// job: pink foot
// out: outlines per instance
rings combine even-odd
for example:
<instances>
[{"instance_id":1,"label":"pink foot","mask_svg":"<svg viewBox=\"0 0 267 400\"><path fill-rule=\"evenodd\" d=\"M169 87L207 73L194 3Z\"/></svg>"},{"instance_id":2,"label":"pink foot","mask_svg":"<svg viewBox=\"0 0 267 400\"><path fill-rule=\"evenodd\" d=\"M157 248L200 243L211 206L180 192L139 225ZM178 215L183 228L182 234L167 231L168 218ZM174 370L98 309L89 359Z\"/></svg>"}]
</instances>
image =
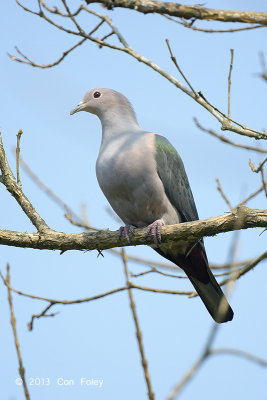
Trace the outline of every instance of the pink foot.
<instances>
[{"instance_id":1,"label":"pink foot","mask_svg":"<svg viewBox=\"0 0 267 400\"><path fill-rule=\"evenodd\" d=\"M124 225L126 226L121 226L119 229L119 238L121 238L123 234L128 242L129 243L130 243L130 239L129 235L133 233L135 228L133 225Z\"/></svg>"},{"instance_id":2,"label":"pink foot","mask_svg":"<svg viewBox=\"0 0 267 400\"><path fill-rule=\"evenodd\" d=\"M161 243L161 231L162 225L164 225L163 221L160 219L158 219L151 224L147 226L146 231L146 237L150 234L151 234L156 245Z\"/></svg>"}]
</instances>

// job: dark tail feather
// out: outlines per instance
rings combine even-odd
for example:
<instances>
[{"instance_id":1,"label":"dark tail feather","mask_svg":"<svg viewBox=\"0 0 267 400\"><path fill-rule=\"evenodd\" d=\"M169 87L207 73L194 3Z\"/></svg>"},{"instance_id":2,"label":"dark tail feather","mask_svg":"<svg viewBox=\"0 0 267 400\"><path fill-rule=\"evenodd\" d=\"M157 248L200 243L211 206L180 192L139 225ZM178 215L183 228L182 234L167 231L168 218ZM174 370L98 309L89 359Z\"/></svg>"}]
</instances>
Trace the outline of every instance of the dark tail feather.
<instances>
[{"instance_id":1,"label":"dark tail feather","mask_svg":"<svg viewBox=\"0 0 267 400\"><path fill-rule=\"evenodd\" d=\"M216 322L221 323L232 320L234 313L209 267L205 251L201 241L186 255L175 255L170 252L166 253L159 249L154 249L160 254L174 263L184 270L203 302L212 317Z\"/></svg>"}]
</instances>

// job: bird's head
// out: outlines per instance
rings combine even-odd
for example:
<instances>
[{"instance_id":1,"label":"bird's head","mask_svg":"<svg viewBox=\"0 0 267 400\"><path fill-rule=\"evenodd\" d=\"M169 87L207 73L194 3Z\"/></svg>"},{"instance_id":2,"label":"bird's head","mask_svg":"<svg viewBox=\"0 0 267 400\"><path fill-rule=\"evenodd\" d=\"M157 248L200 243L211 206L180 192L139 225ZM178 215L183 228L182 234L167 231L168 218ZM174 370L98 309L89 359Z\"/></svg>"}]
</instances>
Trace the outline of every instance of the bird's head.
<instances>
[{"instance_id":1,"label":"bird's head","mask_svg":"<svg viewBox=\"0 0 267 400\"><path fill-rule=\"evenodd\" d=\"M88 91L85 95L80 103L73 109L70 112L71 115L78 112L82 111L86 111L97 115L101 119L107 112L111 112L117 114L131 114L135 119L135 114L133 109L130 103L125 96L118 92L114 90L105 88L95 88Z\"/></svg>"}]
</instances>

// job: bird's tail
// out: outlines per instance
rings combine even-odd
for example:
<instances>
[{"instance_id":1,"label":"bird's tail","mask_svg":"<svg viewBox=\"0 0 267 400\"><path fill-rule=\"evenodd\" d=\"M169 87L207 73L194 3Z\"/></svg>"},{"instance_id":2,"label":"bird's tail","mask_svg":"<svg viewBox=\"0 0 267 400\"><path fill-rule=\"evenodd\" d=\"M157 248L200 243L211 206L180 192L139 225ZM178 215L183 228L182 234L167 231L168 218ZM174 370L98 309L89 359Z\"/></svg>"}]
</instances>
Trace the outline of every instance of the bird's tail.
<instances>
[{"instance_id":1,"label":"bird's tail","mask_svg":"<svg viewBox=\"0 0 267 400\"><path fill-rule=\"evenodd\" d=\"M160 254L174 263L184 270L213 319L217 322L220 323L226 322L232 320L234 313L209 267L204 247L200 241L197 245L192 248L187 255L174 255L172 251L165 252L159 249L154 249Z\"/></svg>"}]
</instances>

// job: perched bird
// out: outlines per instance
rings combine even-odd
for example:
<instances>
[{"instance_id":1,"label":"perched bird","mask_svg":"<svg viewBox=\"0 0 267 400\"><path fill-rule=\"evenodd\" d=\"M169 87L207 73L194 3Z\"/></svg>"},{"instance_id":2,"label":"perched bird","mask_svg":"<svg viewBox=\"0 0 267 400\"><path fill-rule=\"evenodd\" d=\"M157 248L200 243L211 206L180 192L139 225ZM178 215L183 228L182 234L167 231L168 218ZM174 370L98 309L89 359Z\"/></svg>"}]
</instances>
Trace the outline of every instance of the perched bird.
<instances>
[{"instance_id":1,"label":"perched bird","mask_svg":"<svg viewBox=\"0 0 267 400\"><path fill-rule=\"evenodd\" d=\"M96 88L88 91L81 102L69 113L73 114L80 111L86 111L98 116L102 125L102 141L96 165L96 173L99 184L110 205L126 225L119 230L129 239L129 232L136 227L147 227L147 234L152 234L155 244L151 246L162 256L174 263L184 270L212 317L218 323L230 321L233 317L233 312L209 267L203 240L193 243L184 240L165 244L161 244L161 225L168 225L197 220L198 214L183 163L176 150L164 136L142 130L138 124L133 108L124 95L111 89L103 88Z\"/></svg>"}]
</instances>

